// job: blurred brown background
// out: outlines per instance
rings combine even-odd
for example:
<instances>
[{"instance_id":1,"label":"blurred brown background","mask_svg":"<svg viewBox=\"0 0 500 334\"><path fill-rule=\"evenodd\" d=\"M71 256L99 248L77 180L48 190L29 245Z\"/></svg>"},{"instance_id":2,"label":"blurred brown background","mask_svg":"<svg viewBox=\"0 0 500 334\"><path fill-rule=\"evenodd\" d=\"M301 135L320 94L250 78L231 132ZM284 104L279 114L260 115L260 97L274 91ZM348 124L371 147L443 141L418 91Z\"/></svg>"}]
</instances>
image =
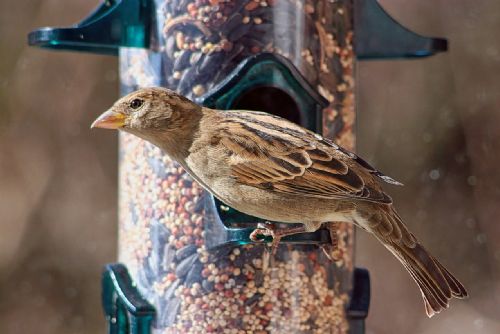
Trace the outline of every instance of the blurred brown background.
<instances>
[{"instance_id":1,"label":"blurred brown background","mask_svg":"<svg viewBox=\"0 0 500 334\"><path fill-rule=\"evenodd\" d=\"M500 333L500 204L500 39L500 1L407 1L383 0L382 4L402 24L425 35L447 37L451 43L449 53L421 60L358 62L358 151L385 172L406 184L404 188L388 188L408 224L434 254L456 274L470 290L471 298L466 301L453 301L451 309L430 320L426 318L417 288L399 263L371 237L358 232L357 264L370 270L373 290L367 333ZM117 58L83 54L52 52L26 47L26 34L39 26L68 25L77 22L97 4L98 0L2 0L0 7L0 333L35 333L44 334L105 333L100 301L100 273L102 265L116 258L116 135L103 131L89 131L91 121L118 97Z\"/></svg>"}]
</instances>

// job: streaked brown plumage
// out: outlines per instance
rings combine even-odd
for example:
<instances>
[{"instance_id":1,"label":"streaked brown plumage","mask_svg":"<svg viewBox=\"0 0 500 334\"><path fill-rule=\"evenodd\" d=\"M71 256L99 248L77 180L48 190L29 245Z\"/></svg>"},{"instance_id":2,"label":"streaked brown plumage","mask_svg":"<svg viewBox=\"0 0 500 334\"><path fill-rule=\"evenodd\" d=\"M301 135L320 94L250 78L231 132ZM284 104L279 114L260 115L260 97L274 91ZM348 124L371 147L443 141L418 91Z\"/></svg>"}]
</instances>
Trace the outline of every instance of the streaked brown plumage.
<instances>
[{"instance_id":1,"label":"streaked brown plumage","mask_svg":"<svg viewBox=\"0 0 500 334\"><path fill-rule=\"evenodd\" d=\"M321 136L281 118L261 112L247 111L222 111L204 108L169 90L162 88L146 88L127 95L116 102L112 108L98 118L91 126L118 129L129 132L156 145L181 164L192 177L222 201L238 210L267 220L304 224L304 231L315 231L325 222L350 222L371 233L401 261L421 290L427 314L431 316L448 307L451 297L462 298L468 296L464 286L432 256L425 249L408 230L392 205L392 200L383 190L379 182L383 181L394 184L401 184L391 178L382 174L356 155L347 151Z\"/></svg>"}]
</instances>

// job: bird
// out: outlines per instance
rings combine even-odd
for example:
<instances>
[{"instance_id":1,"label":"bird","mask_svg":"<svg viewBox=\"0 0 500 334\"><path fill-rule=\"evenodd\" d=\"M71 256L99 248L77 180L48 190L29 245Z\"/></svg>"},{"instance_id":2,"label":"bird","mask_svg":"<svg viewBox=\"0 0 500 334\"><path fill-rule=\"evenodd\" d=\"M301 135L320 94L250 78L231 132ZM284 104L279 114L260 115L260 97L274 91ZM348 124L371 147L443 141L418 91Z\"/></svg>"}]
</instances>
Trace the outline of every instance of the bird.
<instances>
[{"instance_id":1,"label":"bird","mask_svg":"<svg viewBox=\"0 0 500 334\"><path fill-rule=\"evenodd\" d=\"M204 107L173 91L162 87L149 87L137 90L119 99L92 123L91 128L116 129L130 133L155 145L180 164L192 178L221 201L239 211L265 220L286 223L294 223L293 227L278 228L268 224L259 227L254 233L272 236L274 245L284 236L299 233L316 231L324 224L328 226L335 240L335 227L338 222L348 222L370 233L379 241L401 262L420 289L423 299L426 313L430 317L449 307L449 301L453 298L466 298L468 294L464 286L433 256L425 248L408 229L394 207L392 199L382 188L381 182L397 185L402 184L383 174L357 155L345 149L320 135L278 116L258 111L236 110L220 110Z\"/></svg>"}]
</instances>

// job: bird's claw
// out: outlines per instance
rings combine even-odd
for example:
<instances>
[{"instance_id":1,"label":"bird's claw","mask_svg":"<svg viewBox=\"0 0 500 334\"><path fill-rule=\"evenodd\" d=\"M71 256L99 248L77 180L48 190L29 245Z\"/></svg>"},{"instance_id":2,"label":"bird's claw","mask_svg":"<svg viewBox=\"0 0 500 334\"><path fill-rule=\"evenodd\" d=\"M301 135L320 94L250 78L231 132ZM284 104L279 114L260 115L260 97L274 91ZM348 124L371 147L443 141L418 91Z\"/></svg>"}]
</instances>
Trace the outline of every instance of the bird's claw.
<instances>
[{"instance_id":1,"label":"bird's claw","mask_svg":"<svg viewBox=\"0 0 500 334\"><path fill-rule=\"evenodd\" d=\"M327 245L324 245L321 247L323 251L328 258L330 260L336 262L340 261L342 258L342 253L338 246L338 237L337 233L338 229L338 223L336 222L331 222L326 224L330 233L331 240L331 244Z\"/></svg>"},{"instance_id":2,"label":"bird's claw","mask_svg":"<svg viewBox=\"0 0 500 334\"><path fill-rule=\"evenodd\" d=\"M337 262L341 260L342 260L342 253L340 249L333 247L331 246L333 245L322 245L321 248L322 249L324 253L330 261Z\"/></svg>"},{"instance_id":3,"label":"bird's claw","mask_svg":"<svg viewBox=\"0 0 500 334\"><path fill-rule=\"evenodd\" d=\"M250 240L257 242L264 242L266 237L272 237L271 248L271 254L275 255L279 244L282 237L276 233L276 227L272 223L266 222L264 223L259 223L254 231L250 235Z\"/></svg>"},{"instance_id":4,"label":"bird's claw","mask_svg":"<svg viewBox=\"0 0 500 334\"><path fill-rule=\"evenodd\" d=\"M267 224L259 223L255 229L254 229L250 235L250 240L254 241L255 242L263 242L267 236L273 236L273 229L267 226Z\"/></svg>"}]
</instances>

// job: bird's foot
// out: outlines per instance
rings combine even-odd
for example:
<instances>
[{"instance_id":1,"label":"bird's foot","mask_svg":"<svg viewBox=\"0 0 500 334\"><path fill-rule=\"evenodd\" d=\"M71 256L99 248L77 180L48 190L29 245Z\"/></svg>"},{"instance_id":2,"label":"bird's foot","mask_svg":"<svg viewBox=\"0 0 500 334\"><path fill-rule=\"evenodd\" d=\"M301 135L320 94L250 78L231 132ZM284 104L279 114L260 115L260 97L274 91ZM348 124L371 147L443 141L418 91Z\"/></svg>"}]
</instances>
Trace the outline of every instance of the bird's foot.
<instances>
[{"instance_id":1,"label":"bird's foot","mask_svg":"<svg viewBox=\"0 0 500 334\"><path fill-rule=\"evenodd\" d=\"M329 231L330 232L331 244L321 246L322 249L326 256L332 261L337 262L341 260L342 258L342 253L339 248L338 245L338 237L337 233L338 229L338 223L336 222L331 222L325 224Z\"/></svg>"},{"instance_id":2,"label":"bird's foot","mask_svg":"<svg viewBox=\"0 0 500 334\"><path fill-rule=\"evenodd\" d=\"M273 224L269 222L264 222L266 223L258 223L257 227L250 235L250 239L255 242L263 242L267 236L270 236L274 238L274 231L276 228Z\"/></svg>"},{"instance_id":3,"label":"bird's foot","mask_svg":"<svg viewBox=\"0 0 500 334\"><path fill-rule=\"evenodd\" d=\"M272 239L271 247L271 251L273 255L276 253L278 245L282 237L276 235L277 227L273 224L269 222L264 223L259 223L254 231L250 235L250 239L255 242L264 242L266 238L270 236Z\"/></svg>"},{"instance_id":4,"label":"bird's foot","mask_svg":"<svg viewBox=\"0 0 500 334\"><path fill-rule=\"evenodd\" d=\"M306 232L305 228L303 225L299 227L282 228L278 228L275 224L268 222L263 223L259 223L257 227L250 235L250 239L255 242L263 242L267 236L272 237L271 250L272 254L275 255L279 244L282 238L287 236Z\"/></svg>"},{"instance_id":5,"label":"bird's foot","mask_svg":"<svg viewBox=\"0 0 500 334\"><path fill-rule=\"evenodd\" d=\"M333 262L339 262L341 259L342 261L342 252L337 248L335 248L331 245L322 245L321 248L328 259Z\"/></svg>"}]
</instances>

